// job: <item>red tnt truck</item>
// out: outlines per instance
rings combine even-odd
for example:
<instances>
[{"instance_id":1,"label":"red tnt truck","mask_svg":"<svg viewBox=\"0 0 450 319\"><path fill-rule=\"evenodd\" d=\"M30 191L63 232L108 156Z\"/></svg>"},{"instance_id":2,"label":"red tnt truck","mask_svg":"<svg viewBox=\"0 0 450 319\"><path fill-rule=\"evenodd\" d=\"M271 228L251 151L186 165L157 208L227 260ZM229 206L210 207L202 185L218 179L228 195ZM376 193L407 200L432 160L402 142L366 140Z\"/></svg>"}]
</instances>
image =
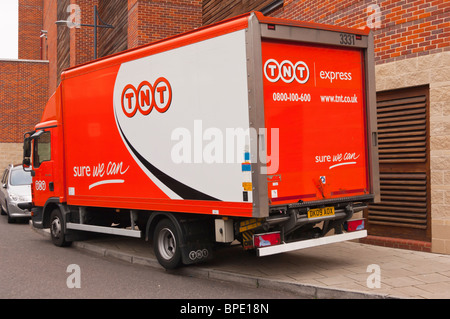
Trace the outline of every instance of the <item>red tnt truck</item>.
<instances>
[{"instance_id":1,"label":"red tnt truck","mask_svg":"<svg viewBox=\"0 0 450 319\"><path fill-rule=\"evenodd\" d=\"M47 104L40 123L24 136L24 165L33 175L33 226L39 228L50 228L52 240L56 246L68 245L86 231L144 238L152 242L157 259L165 269L202 261L211 257L215 247L238 240L245 249L255 249L260 256L364 237L363 220L355 221L353 216L379 197L373 44L371 30L353 29L266 17L259 13L253 12L160 41L132 49L68 69L61 76L61 83Z\"/></svg>"}]
</instances>

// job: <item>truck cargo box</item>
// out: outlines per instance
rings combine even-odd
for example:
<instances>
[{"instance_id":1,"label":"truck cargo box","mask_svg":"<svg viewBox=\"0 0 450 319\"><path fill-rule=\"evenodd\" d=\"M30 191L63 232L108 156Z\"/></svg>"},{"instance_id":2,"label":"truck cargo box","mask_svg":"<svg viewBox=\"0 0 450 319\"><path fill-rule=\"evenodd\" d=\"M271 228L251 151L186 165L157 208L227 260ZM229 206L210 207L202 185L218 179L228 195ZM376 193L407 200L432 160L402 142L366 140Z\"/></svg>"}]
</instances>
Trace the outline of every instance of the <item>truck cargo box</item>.
<instances>
[{"instance_id":1,"label":"truck cargo box","mask_svg":"<svg viewBox=\"0 0 450 319\"><path fill-rule=\"evenodd\" d=\"M255 224L269 230L278 227L282 236L275 235L276 241L308 222L338 218L341 224L352 215L355 207L361 210L365 204L379 198L373 47L373 38L369 29L352 29L264 17L261 13L249 13L177 36L123 52L66 70L61 77L61 84L49 103L40 123L26 138L34 141L33 167L35 174L34 205L44 209L51 201L66 205L69 211L75 207L92 207L140 211L176 213L235 218L236 224L226 223L238 229L242 220L256 218ZM236 238L245 241L245 231L235 231ZM258 237L258 244L268 240ZM280 226L285 221L289 226Z\"/></svg>"}]
</instances>

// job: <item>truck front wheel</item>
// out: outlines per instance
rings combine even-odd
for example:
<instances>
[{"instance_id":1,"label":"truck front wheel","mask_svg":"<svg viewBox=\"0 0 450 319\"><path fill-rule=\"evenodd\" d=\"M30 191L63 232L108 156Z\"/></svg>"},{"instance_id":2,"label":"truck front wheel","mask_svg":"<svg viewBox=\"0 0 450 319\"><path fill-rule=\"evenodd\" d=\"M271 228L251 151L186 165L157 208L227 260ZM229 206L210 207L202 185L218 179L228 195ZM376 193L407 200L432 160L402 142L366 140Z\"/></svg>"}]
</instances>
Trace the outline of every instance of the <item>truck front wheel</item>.
<instances>
[{"instance_id":1,"label":"truck front wheel","mask_svg":"<svg viewBox=\"0 0 450 319\"><path fill-rule=\"evenodd\" d=\"M59 209L55 209L51 212L50 219L50 232L52 241L54 245L61 247L69 246L72 242L66 241L64 233L65 233L65 229L64 222L62 215Z\"/></svg>"},{"instance_id":2,"label":"truck front wheel","mask_svg":"<svg viewBox=\"0 0 450 319\"><path fill-rule=\"evenodd\" d=\"M171 220L167 219L162 219L157 225L154 232L153 242L155 254L159 262L164 268L169 269L174 269L178 267L181 263L181 259L180 238L177 230L175 226Z\"/></svg>"}]
</instances>

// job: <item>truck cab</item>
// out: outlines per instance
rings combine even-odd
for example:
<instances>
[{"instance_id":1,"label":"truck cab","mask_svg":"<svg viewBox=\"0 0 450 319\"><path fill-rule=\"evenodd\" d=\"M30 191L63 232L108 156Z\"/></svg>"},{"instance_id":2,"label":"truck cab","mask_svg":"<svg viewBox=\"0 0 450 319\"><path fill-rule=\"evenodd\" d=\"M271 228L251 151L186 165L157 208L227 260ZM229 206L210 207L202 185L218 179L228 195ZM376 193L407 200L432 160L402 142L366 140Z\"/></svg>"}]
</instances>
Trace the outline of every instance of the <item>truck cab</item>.
<instances>
[{"instance_id":1,"label":"truck cab","mask_svg":"<svg viewBox=\"0 0 450 319\"><path fill-rule=\"evenodd\" d=\"M60 114L60 105L59 101L61 88L59 87L55 93L49 100L46 106L40 123L35 126L35 130L24 134L23 161L23 166L25 170L31 171L32 179L32 192L33 204L32 217L33 225L37 228L47 228L49 220L44 220L43 210L49 209L54 205L65 202L64 186L63 147L62 137L63 133Z\"/></svg>"}]
</instances>

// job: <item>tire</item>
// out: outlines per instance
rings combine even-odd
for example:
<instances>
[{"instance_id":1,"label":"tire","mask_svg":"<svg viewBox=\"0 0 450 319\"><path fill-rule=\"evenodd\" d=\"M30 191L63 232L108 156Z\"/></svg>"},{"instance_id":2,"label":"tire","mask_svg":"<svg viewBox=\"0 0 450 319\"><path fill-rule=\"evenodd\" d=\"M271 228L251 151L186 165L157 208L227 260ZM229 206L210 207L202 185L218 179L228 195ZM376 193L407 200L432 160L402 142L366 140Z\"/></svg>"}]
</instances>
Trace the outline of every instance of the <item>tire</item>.
<instances>
[{"instance_id":1,"label":"tire","mask_svg":"<svg viewBox=\"0 0 450 319\"><path fill-rule=\"evenodd\" d=\"M7 220L8 224L11 224L15 222L15 219L14 219L10 217L8 207L6 202L6 208L5 215L7 215Z\"/></svg>"},{"instance_id":2,"label":"tire","mask_svg":"<svg viewBox=\"0 0 450 319\"><path fill-rule=\"evenodd\" d=\"M64 233L65 233L65 227L63 218L61 213L59 209L54 209L51 214L50 217L50 231L51 237L53 244L59 247L65 247L70 246L72 242L68 241L66 241Z\"/></svg>"},{"instance_id":3,"label":"tire","mask_svg":"<svg viewBox=\"0 0 450 319\"><path fill-rule=\"evenodd\" d=\"M157 225L154 232L153 237L154 252L160 264L166 269L175 269L181 265L181 258L180 237L178 232L175 226L171 220L167 219L162 219Z\"/></svg>"}]
</instances>

